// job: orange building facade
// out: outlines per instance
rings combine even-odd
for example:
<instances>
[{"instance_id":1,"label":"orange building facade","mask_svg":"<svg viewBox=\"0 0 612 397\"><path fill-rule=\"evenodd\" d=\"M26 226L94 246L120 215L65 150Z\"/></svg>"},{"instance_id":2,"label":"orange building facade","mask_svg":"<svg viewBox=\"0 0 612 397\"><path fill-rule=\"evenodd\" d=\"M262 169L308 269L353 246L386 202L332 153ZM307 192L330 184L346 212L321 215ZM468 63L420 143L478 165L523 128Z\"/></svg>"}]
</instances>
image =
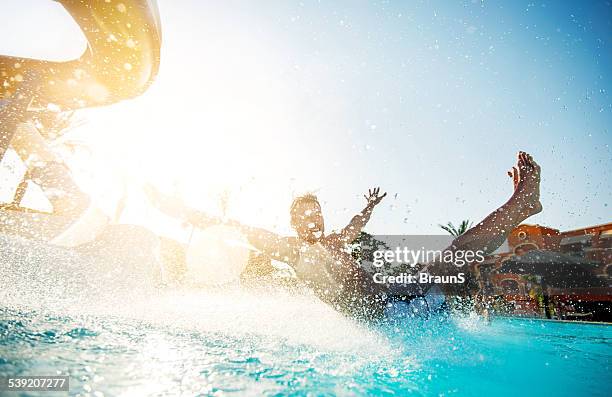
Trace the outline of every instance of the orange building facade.
<instances>
[{"instance_id":1,"label":"orange building facade","mask_svg":"<svg viewBox=\"0 0 612 397\"><path fill-rule=\"evenodd\" d=\"M490 300L502 301L508 304L511 315L555 318L560 319L578 319L604 321L612 321L612 245L612 223L566 231L562 231L544 226L523 224L517 227L509 235L504 249L486 258L484 262L475 266L474 271L482 294ZM500 271L504 263L512 258L520 257L533 250L549 251L580 262L589 263L589 270L598 281L598 287L580 288L554 288L543 284L541 277L531 274L526 271L519 273L508 273Z\"/></svg>"}]
</instances>

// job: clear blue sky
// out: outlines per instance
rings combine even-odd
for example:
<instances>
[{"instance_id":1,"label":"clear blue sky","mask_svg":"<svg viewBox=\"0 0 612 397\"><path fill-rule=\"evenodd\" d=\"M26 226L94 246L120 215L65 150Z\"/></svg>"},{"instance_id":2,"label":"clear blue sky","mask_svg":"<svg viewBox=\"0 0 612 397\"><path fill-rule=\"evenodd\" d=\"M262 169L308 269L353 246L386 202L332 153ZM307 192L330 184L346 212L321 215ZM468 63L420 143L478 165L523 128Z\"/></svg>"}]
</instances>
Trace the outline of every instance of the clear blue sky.
<instances>
[{"instance_id":1,"label":"clear blue sky","mask_svg":"<svg viewBox=\"0 0 612 397\"><path fill-rule=\"evenodd\" d=\"M234 198L233 215L278 230L287 231L287 209L293 192L315 189L323 202L329 228L341 227L363 204L362 194L371 186L381 186L390 193L368 227L372 233L438 233L437 224L464 219L479 220L509 197L512 185L505 174L519 148L531 152L543 167L542 196L544 211L529 221L563 229L612 222L610 207L612 195L612 99L612 6L609 1L567 2L499 1L435 2L274 1L159 1L164 37L160 75L149 91L136 100L81 113L87 122L79 131L110 157L133 156L131 173L150 179L152 168L160 175L160 154L175 153L174 161L164 164L168 176L189 170L183 183L194 205L220 193L226 180ZM69 57L79 53L82 44L73 27L59 28L67 19L54 2L29 0L0 4L4 22L0 27L0 37L12 38L0 44L0 51L29 55Z\"/></svg>"}]
</instances>

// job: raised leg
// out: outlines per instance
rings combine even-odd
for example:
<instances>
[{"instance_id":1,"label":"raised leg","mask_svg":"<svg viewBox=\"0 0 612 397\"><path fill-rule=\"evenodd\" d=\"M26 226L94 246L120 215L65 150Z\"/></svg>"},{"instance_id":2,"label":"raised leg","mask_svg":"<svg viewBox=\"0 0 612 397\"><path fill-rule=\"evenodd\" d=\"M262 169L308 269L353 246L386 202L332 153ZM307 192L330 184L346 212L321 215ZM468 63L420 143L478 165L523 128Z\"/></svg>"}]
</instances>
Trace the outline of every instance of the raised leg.
<instances>
[{"instance_id":1,"label":"raised leg","mask_svg":"<svg viewBox=\"0 0 612 397\"><path fill-rule=\"evenodd\" d=\"M508 201L475 226L454 240L450 248L454 250L482 250L486 253L490 253L496 250L504 241L512 230L529 217L540 212L542 208L540 201L540 166L533 160L532 156L524 152L518 152L517 165L507 174L513 179L514 187L514 193Z\"/></svg>"}]
</instances>

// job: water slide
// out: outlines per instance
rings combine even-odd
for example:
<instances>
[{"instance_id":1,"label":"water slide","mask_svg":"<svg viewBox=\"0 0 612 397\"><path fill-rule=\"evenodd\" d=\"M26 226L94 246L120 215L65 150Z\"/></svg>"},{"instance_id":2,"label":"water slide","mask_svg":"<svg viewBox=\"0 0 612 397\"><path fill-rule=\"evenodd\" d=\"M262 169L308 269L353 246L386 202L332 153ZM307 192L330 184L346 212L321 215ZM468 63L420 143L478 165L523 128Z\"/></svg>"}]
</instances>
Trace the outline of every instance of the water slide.
<instances>
[{"instance_id":1,"label":"water slide","mask_svg":"<svg viewBox=\"0 0 612 397\"><path fill-rule=\"evenodd\" d=\"M88 42L86 51L77 59L65 62L56 62L0 55L0 161L4 156L14 134L21 129L28 129L30 134L37 132L31 121L32 109L45 108L51 104L63 111L108 105L138 96L146 90L156 76L160 60L161 30L156 2L149 0L126 0L122 2L59 0L81 28ZM122 300L135 291L142 291L159 280L155 247L159 242L155 235L141 227L125 225L107 225L103 214L94 207L89 207L75 219L56 214L45 214L32 211L10 210L0 211L0 250L1 284L13 287L4 289L3 302L10 304L9 297L15 297L13 304L40 302L45 307L52 307L57 304L84 301L90 304L102 296L111 297L120 294ZM52 180L67 178L61 169L55 173L51 168L62 168L52 163L43 167ZM28 287L35 280L49 280L47 284ZM36 298L28 297L28 293L37 293ZM16 295L17 291L25 291L25 295Z\"/></svg>"},{"instance_id":2,"label":"water slide","mask_svg":"<svg viewBox=\"0 0 612 397\"><path fill-rule=\"evenodd\" d=\"M52 104L64 111L111 104L140 95L147 89L157 74L160 62L161 28L157 3L153 0L92 1L82 0L57 0L68 12L80 27L87 40L87 49L79 58L65 62L56 62L0 55L0 106L11 106L3 115L0 125L0 162L14 133L16 124L28 117L27 110L30 106L43 107ZM36 79L36 84L32 85L25 97L11 98L21 85L27 83L29 79Z\"/></svg>"},{"instance_id":3,"label":"water slide","mask_svg":"<svg viewBox=\"0 0 612 397\"><path fill-rule=\"evenodd\" d=\"M59 62L0 55L0 161L2 161L15 133L20 128L32 128L33 109L45 109L50 105L63 112L92 107L108 105L140 95L147 89L157 75L160 61L161 28L157 3L153 0L93 1L81 0L56 0L61 4L80 27L87 41L87 48L79 58L64 62ZM106 225L104 214L92 207L84 211L76 218L66 219L60 214L46 214L22 210L17 199L17 207L3 211L0 237L8 239L15 235L29 239L47 241L60 246L75 246L92 240L92 233L99 233ZM49 170L59 164L49 163L43 167Z\"/></svg>"},{"instance_id":4,"label":"water slide","mask_svg":"<svg viewBox=\"0 0 612 397\"><path fill-rule=\"evenodd\" d=\"M157 3L153 0L90 1L83 0L58 0L80 27L87 40L87 49L79 58L65 62L57 62L0 55L0 162L3 157L15 132L22 128L34 128L29 121L32 115L29 108L45 108L50 104L62 111L68 111L111 104L138 96L148 88L157 74L160 62L161 28ZM108 218L96 208L91 206L74 217L65 217L57 212L52 215L12 210L3 210L0 232L4 245L23 245L28 240L45 241L56 247L78 247L81 252L88 242L105 240L101 237L108 233ZM240 265L223 267L226 272L220 274L216 265L220 256L217 251L226 245L225 240L238 240L235 232L224 230L203 231L197 230L187 255L187 263L194 274L193 280L223 282L238 277L249 255L247 249L232 249L239 257L232 262ZM133 230L128 227L122 241L135 240L135 245L142 243L148 233L142 229ZM50 247L38 251L50 250L55 253L56 248ZM112 228L116 234L121 226L117 225ZM153 243L144 245L151 248ZM222 243L219 236L224 236Z\"/></svg>"}]
</instances>

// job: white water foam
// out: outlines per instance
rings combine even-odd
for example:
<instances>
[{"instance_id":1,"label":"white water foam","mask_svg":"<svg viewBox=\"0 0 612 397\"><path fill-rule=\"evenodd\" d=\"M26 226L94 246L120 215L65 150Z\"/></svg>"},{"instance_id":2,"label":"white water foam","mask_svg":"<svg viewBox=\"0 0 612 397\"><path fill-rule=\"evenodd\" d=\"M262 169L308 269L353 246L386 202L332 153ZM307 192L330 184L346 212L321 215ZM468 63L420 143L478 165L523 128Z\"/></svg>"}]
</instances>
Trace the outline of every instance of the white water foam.
<instances>
[{"instance_id":1,"label":"white water foam","mask_svg":"<svg viewBox=\"0 0 612 397\"><path fill-rule=\"evenodd\" d=\"M306 290L300 292L272 286L263 286L257 289L244 289L237 285L220 288L196 289L170 289L156 287L146 257L132 253L129 259L98 258L91 254L47 245L19 238L0 235L0 286L0 303L5 307L46 312L62 315L116 317L202 332L214 332L240 337L251 335L271 337L287 344L304 345L323 350L356 353L369 359L388 357L393 355L386 339L382 333L348 319L327 306Z\"/></svg>"}]
</instances>

